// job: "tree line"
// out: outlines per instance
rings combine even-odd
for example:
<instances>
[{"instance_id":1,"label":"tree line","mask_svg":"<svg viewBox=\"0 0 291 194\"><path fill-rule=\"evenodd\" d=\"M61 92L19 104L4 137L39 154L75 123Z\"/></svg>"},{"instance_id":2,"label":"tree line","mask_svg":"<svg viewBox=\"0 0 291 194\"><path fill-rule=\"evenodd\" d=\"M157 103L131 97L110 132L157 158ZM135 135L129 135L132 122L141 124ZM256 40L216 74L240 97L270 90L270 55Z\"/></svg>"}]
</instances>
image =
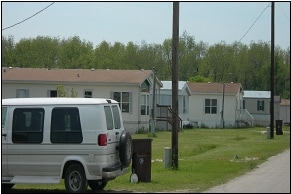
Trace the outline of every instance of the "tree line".
<instances>
[{"instance_id":1,"label":"tree line","mask_svg":"<svg viewBox=\"0 0 291 194\"><path fill-rule=\"evenodd\" d=\"M67 39L62 39L54 37L43 36L39 36L35 38L22 39L17 43L14 42L13 36L2 36L2 55L1 59L2 67L43 68L68 68L73 69L77 68L88 69L151 69L155 67L157 77L161 80L171 80L172 74L171 70L172 50L172 39L165 39L162 44L148 44L143 40L140 45L129 42L125 45L119 42L111 43L103 41L94 48L93 43L85 40L81 40L78 36L74 36ZM179 65L178 78L182 81L193 81L200 82L205 81L226 83L231 82L241 83L245 90L270 90L271 64L271 52L270 43L261 41L255 42L251 42L249 46L238 42L227 44L223 41L214 45L210 45L202 41L196 42L194 37L189 35L186 31L179 37ZM275 84L275 95L290 99L290 48L282 49L277 45L275 48L275 66L274 70Z\"/></svg>"}]
</instances>

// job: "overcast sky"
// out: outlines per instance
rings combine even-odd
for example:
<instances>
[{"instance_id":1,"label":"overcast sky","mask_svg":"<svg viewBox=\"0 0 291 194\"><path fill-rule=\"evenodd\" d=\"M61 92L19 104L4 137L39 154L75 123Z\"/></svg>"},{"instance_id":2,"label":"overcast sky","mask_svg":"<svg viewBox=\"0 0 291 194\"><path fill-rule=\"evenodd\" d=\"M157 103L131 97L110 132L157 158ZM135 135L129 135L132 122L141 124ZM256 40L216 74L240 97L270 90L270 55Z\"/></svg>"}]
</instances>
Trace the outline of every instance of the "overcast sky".
<instances>
[{"instance_id":1,"label":"overcast sky","mask_svg":"<svg viewBox=\"0 0 291 194\"><path fill-rule=\"evenodd\" d=\"M35 38L38 36L43 36L56 37L61 39L75 36L79 36L81 40L93 43L94 47L99 45L103 41L111 43L119 42L126 44L131 41L136 44L140 45L143 40L148 44L162 44L165 39L172 38L172 32L173 2L63 2L27 2L10 2L1 2L2 36L13 36L16 43L23 38ZM224 41L228 44L238 41L248 45L252 42L264 41L271 42L271 2L180 2L179 21L179 31L180 37L185 31L198 42L202 41L211 45ZM275 2L275 45L279 45L283 50L290 46L290 2Z\"/></svg>"}]
</instances>

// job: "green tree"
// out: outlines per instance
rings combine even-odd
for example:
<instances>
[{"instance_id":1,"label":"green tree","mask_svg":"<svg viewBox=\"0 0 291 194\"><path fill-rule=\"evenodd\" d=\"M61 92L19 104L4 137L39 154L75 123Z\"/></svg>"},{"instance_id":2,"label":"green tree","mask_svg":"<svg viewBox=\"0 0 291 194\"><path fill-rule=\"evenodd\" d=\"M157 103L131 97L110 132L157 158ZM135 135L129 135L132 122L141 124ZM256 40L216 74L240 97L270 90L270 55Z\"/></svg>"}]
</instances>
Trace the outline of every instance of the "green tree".
<instances>
[{"instance_id":1,"label":"green tree","mask_svg":"<svg viewBox=\"0 0 291 194\"><path fill-rule=\"evenodd\" d=\"M15 62L15 57L16 59L15 52L15 45L14 41L13 36L7 36L9 37L2 36L1 52L1 65L5 67L14 66Z\"/></svg>"},{"instance_id":2,"label":"green tree","mask_svg":"<svg viewBox=\"0 0 291 194\"><path fill-rule=\"evenodd\" d=\"M94 66L99 69L108 69L110 68L110 64L112 64L112 59L111 61L110 53L111 45L105 41L102 41L95 50L94 53L95 60L95 64Z\"/></svg>"},{"instance_id":3,"label":"green tree","mask_svg":"<svg viewBox=\"0 0 291 194\"><path fill-rule=\"evenodd\" d=\"M32 38L28 39L21 39L17 45L16 43L15 50L15 65L19 67L23 67L44 68L49 68L54 67L57 65L58 55L58 50L59 46L58 43L58 39L53 39L49 37L45 37L39 36L37 38L33 39Z\"/></svg>"},{"instance_id":4,"label":"green tree","mask_svg":"<svg viewBox=\"0 0 291 194\"><path fill-rule=\"evenodd\" d=\"M188 81L191 82L203 82L204 83L211 82L211 79L204 77L200 76L196 76L194 77L190 77Z\"/></svg>"},{"instance_id":5,"label":"green tree","mask_svg":"<svg viewBox=\"0 0 291 194\"><path fill-rule=\"evenodd\" d=\"M250 47L248 51L248 61L246 69L247 69L245 83L245 89L252 90L270 90L270 80L270 48L269 44L261 41L257 43L254 42L250 44Z\"/></svg>"},{"instance_id":6,"label":"green tree","mask_svg":"<svg viewBox=\"0 0 291 194\"><path fill-rule=\"evenodd\" d=\"M74 69L79 68L85 68L92 67L94 63L93 50L93 45L91 42L87 42L83 41L83 43L78 36L73 36L75 37L72 37L67 40L63 39L60 44L59 53L59 59L58 64L60 68L70 68Z\"/></svg>"},{"instance_id":7,"label":"green tree","mask_svg":"<svg viewBox=\"0 0 291 194\"><path fill-rule=\"evenodd\" d=\"M69 95L68 89L65 89L64 85L58 85L57 87L57 91L58 97L77 97L78 95L78 93L72 88Z\"/></svg>"},{"instance_id":8,"label":"green tree","mask_svg":"<svg viewBox=\"0 0 291 194\"><path fill-rule=\"evenodd\" d=\"M37 38L25 39L21 39L18 43L14 43L13 36L2 37L2 56L1 60L2 66L22 67L65 68L127 69L152 69L154 66L157 71L157 75L160 80L172 80L172 39L165 39L162 44L148 44L143 40L140 46L129 41L126 46L116 41L113 45L105 41L101 42L94 50L91 42L81 41L78 36L71 37L67 39L63 39L38 36ZM270 90L270 43L259 41L246 45L239 42L228 44L221 42L210 46L204 42L197 43L191 35L184 31L179 40L179 80L186 80L207 81L203 78L212 80L212 82L240 82L245 90ZM290 48L283 50L278 45L275 49L275 95L279 95L283 98L290 98Z\"/></svg>"},{"instance_id":9,"label":"green tree","mask_svg":"<svg viewBox=\"0 0 291 194\"><path fill-rule=\"evenodd\" d=\"M141 67L139 61L139 55L138 53L139 47L132 42L129 42L126 46L125 50L124 59L125 64L123 69L141 69Z\"/></svg>"}]
</instances>

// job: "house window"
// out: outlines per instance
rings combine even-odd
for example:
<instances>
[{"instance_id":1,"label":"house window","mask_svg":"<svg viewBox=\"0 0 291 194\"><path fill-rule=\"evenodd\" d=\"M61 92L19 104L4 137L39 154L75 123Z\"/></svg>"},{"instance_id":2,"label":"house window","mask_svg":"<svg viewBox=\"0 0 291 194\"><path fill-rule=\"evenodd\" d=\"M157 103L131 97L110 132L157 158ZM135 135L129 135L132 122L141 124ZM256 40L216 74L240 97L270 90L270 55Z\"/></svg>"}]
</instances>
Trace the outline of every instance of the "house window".
<instances>
[{"instance_id":1,"label":"house window","mask_svg":"<svg viewBox=\"0 0 291 194\"><path fill-rule=\"evenodd\" d=\"M12 134L12 141L15 143L41 143L43 140L43 129L44 113L44 109L40 108L16 108L13 113Z\"/></svg>"},{"instance_id":2,"label":"house window","mask_svg":"<svg viewBox=\"0 0 291 194\"><path fill-rule=\"evenodd\" d=\"M92 98L92 90L84 90L84 97L87 98Z\"/></svg>"},{"instance_id":3,"label":"house window","mask_svg":"<svg viewBox=\"0 0 291 194\"><path fill-rule=\"evenodd\" d=\"M48 96L51 97L58 97L57 92L57 90L51 90L48 92Z\"/></svg>"},{"instance_id":4,"label":"house window","mask_svg":"<svg viewBox=\"0 0 291 194\"><path fill-rule=\"evenodd\" d=\"M218 109L217 104L217 99L205 99L204 110L205 114L217 114L217 107Z\"/></svg>"},{"instance_id":5,"label":"house window","mask_svg":"<svg viewBox=\"0 0 291 194\"><path fill-rule=\"evenodd\" d=\"M119 101L120 110L121 108L122 112L126 113L130 113L131 107L131 93L129 92L114 92L113 95L113 99L117 101L118 103Z\"/></svg>"},{"instance_id":6,"label":"house window","mask_svg":"<svg viewBox=\"0 0 291 194\"><path fill-rule=\"evenodd\" d=\"M79 112L78 108L69 108L66 107L62 108L55 108L52 110L51 129L51 142L54 143L81 143L83 140L80 121Z\"/></svg>"},{"instance_id":7,"label":"house window","mask_svg":"<svg viewBox=\"0 0 291 194\"><path fill-rule=\"evenodd\" d=\"M142 94L141 97L141 115L149 115L149 95L147 94Z\"/></svg>"},{"instance_id":8,"label":"house window","mask_svg":"<svg viewBox=\"0 0 291 194\"><path fill-rule=\"evenodd\" d=\"M29 90L27 89L17 89L16 92L16 97L19 98L28 98L29 96Z\"/></svg>"},{"instance_id":9,"label":"house window","mask_svg":"<svg viewBox=\"0 0 291 194\"><path fill-rule=\"evenodd\" d=\"M257 103L257 111L264 111L264 101L262 100L258 100Z\"/></svg>"}]
</instances>

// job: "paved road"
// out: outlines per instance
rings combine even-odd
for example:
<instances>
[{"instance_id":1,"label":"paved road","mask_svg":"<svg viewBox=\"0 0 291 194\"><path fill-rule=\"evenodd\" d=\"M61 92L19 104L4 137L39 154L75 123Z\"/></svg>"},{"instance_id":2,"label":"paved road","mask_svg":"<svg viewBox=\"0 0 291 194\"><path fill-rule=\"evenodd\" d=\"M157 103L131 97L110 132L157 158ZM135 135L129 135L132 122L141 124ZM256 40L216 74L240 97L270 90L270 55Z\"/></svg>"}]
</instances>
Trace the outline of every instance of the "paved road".
<instances>
[{"instance_id":1,"label":"paved road","mask_svg":"<svg viewBox=\"0 0 291 194\"><path fill-rule=\"evenodd\" d=\"M290 193L290 148L275 156L270 157L267 161L258 166L258 168L240 177L238 177L225 184L214 187L202 193Z\"/></svg>"}]
</instances>

